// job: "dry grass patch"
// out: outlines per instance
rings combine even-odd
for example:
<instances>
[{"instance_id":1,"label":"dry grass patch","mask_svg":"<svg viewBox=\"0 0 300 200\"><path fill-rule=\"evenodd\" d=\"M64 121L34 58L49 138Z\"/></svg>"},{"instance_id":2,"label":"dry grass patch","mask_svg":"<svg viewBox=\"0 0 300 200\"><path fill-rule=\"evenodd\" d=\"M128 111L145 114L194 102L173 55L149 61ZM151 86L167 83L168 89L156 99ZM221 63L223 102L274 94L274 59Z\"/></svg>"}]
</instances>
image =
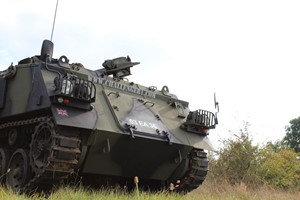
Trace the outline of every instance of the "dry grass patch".
<instances>
[{"instance_id":1,"label":"dry grass patch","mask_svg":"<svg viewBox=\"0 0 300 200\"><path fill-rule=\"evenodd\" d=\"M273 199L280 200L300 200L300 194L299 190L291 190L287 191L275 189L265 186L258 188L254 189L248 188L244 183L234 186L229 184L225 182L218 182L210 180L205 182L200 188L187 195L192 197L190 199L209 200L275 200Z\"/></svg>"}]
</instances>

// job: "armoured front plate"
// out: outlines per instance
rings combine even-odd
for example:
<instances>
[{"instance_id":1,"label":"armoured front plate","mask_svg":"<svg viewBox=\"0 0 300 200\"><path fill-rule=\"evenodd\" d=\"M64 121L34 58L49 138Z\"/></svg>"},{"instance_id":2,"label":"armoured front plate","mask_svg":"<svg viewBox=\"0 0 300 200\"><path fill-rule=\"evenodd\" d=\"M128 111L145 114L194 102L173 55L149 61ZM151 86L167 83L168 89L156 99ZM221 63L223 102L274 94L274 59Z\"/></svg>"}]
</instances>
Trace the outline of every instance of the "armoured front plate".
<instances>
[{"instance_id":1,"label":"armoured front plate","mask_svg":"<svg viewBox=\"0 0 300 200\"><path fill-rule=\"evenodd\" d=\"M154 103L146 100L124 94L122 94L109 90L105 90L104 93L114 115L116 121L121 129L125 131L129 129L136 135L146 136L168 140L173 142L180 143L170 132L170 131L160 118L158 112L155 110Z\"/></svg>"}]
</instances>

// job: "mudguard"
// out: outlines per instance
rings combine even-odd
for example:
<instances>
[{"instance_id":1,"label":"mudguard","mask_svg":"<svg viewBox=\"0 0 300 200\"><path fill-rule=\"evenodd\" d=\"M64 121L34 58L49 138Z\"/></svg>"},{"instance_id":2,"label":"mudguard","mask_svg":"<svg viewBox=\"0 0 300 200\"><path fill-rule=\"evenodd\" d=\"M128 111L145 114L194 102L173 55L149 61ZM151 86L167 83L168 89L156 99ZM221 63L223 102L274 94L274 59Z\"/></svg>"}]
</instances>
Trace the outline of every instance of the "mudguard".
<instances>
[{"instance_id":1,"label":"mudguard","mask_svg":"<svg viewBox=\"0 0 300 200\"><path fill-rule=\"evenodd\" d=\"M95 129L97 120L97 114L95 110L95 109L88 111L75 108L62 106L54 105L51 106L53 116L56 123L58 125L66 126L75 127L86 129Z\"/></svg>"}]
</instances>

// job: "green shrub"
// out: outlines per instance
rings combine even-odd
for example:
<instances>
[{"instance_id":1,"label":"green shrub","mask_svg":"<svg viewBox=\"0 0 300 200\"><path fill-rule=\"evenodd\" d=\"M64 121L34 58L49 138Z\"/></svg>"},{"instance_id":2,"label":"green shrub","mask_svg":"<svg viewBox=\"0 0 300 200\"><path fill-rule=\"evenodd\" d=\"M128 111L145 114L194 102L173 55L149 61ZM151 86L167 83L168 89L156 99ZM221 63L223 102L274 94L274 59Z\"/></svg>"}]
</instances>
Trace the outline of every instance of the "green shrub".
<instances>
[{"instance_id":1,"label":"green shrub","mask_svg":"<svg viewBox=\"0 0 300 200\"><path fill-rule=\"evenodd\" d=\"M258 172L260 177L268 184L275 187L287 189L288 188L294 188L300 185L300 162L297 158L297 154L294 150L290 149L281 149L276 152L271 145L268 145L261 150L260 149L259 156L259 165Z\"/></svg>"},{"instance_id":2,"label":"green shrub","mask_svg":"<svg viewBox=\"0 0 300 200\"><path fill-rule=\"evenodd\" d=\"M226 180L230 184L237 184L244 183L248 185L256 185L259 180L257 176L257 153L258 147L253 145L251 140L249 137L247 128L248 124L246 124L244 130L240 130L240 133L235 135L235 139L230 139L223 141L224 145L217 153L216 158L210 156L210 173L209 178L214 179L219 179Z\"/></svg>"}]
</instances>

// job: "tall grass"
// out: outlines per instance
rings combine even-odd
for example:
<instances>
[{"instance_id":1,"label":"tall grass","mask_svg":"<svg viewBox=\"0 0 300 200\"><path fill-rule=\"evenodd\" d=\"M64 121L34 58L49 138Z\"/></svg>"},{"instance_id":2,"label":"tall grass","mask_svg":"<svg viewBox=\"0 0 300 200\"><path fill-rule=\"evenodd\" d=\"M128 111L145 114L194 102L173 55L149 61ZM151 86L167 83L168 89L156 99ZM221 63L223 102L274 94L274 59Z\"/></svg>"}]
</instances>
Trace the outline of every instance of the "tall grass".
<instances>
[{"instance_id":1,"label":"tall grass","mask_svg":"<svg viewBox=\"0 0 300 200\"><path fill-rule=\"evenodd\" d=\"M15 194L11 191L0 187L0 200L56 200L60 199L77 200L148 200L275 200L296 200L300 199L300 192L296 190L290 191L276 190L269 187L263 187L256 189L249 189L243 184L235 186L230 185L225 182L224 183L216 182L209 180L204 183L199 189L185 195L167 192L165 191L156 193L142 192L136 191L128 193L120 189L107 189L95 190L79 187L75 188L69 187L61 187L57 190L47 195L46 194L20 195Z\"/></svg>"},{"instance_id":2,"label":"tall grass","mask_svg":"<svg viewBox=\"0 0 300 200\"><path fill-rule=\"evenodd\" d=\"M255 189L249 188L243 183L234 186L227 183L226 181L222 182L217 182L213 180L205 181L204 185L198 189L192 192L190 195L195 197L195 199L219 200L300 200L300 194L299 190L292 190L286 191L272 188L268 186L256 187Z\"/></svg>"}]
</instances>

